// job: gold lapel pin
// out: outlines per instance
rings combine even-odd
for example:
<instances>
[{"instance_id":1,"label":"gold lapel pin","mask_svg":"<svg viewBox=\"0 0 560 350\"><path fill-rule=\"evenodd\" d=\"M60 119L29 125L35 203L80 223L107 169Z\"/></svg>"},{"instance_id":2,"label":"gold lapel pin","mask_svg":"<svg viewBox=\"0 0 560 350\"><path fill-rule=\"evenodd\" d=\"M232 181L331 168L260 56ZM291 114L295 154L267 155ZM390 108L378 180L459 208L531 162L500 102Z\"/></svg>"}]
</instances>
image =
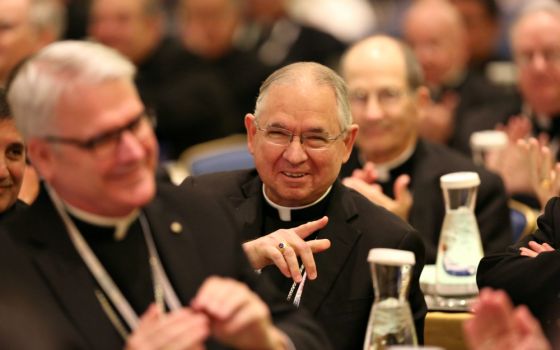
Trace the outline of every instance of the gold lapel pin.
<instances>
[{"instance_id":1,"label":"gold lapel pin","mask_svg":"<svg viewBox=\"0 0 560 350\"><path fill-rule=\"evenodd\" d=\"M172 232L176 234L180 234L181 233L183 228L181 224L178 222L175 221L171 223L170 228Z\"/></svg>"}]
</instances>

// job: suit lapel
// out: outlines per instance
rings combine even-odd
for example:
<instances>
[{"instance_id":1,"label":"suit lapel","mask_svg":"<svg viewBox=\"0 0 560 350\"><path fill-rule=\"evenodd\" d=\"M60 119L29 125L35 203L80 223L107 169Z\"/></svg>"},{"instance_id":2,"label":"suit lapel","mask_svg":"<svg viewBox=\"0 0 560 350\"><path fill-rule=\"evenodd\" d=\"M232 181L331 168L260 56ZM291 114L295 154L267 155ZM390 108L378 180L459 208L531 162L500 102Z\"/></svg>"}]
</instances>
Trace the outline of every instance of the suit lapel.
<instances>
[{"instance_id":1,"label":"suit lapel","mask_svg":"<svg viewBox=\"0 0 560 350\"><path fill-rule=\"evenodd\" d=\"M327 213L329 218L329 222L325 228L319 233L319 238L328 238L331 242L331 247L327 250L321 253L315 255L315 259L318 271L318 277L315 281L307 280L303 291L302 304L313 314L316 312L323 302L343 269L346 261L348 257L351 253L361 233L351 225L351 220L359 214L347 192L343 190L342 185L337 181L333 186L333 193Z\"/></svg>"},{"instance_id":2,"label":"suit lapel","mask_svg":"<svg viewBox=\"0 0 560 350\"><path fill-rule=\"evenodd\" d=\"M303 291L302 304L313 313L320 307L342 270L348 257L351 253L355 244L361 233L353 227L351 221L358 215L358 211L351 199L348 192L339 181L335 181L332 190L332 197L326 214L329 218L329 223L320 233L320 238L327 238L331 240L331 248L324 252L314 255L318 269L318 278L314 281L307 281ZM261 236L263 213L261 198L262 183L256 174L248 181L241 185L241 192L229 196L230 203L235 208L243 239L251 239Z\"/></svg>"},{"instance_id":3,"label":"suit lapel","mask_svg":"<svg viewBox=\"0 0 560 350\"><path fill-rule=\"evenodd\" d=\"M199 230L204 228L193 228L190 224L188 215L181 215L174 211L169 211L173 206L164 204L165 200L158 197L145 208L145 213L149 223L160 258L167 275L175 291L183 305L187 305L195 295L199 286L201 285L206 275L205 268L200 262L205 260L200 255L193 240L193 230L197 229Z\"/></svg>"},{"instance_id":4,"label":"suit lapel","mask_svg":"<svg viewBox=\"0 0 560 350\"><path fill-rule=\"evenodd\" d=\"M95 348L102 347L121 345L122 341L112 326L100 305L93 291L96 287L92 277L71 243L63 223L50 202L49 198L44 193L43 198L39 198L37 205L32 208L33 212L30 216L38 219L31 224L30 243L39 248L33 258L35 265L51 290L58 303L78 330ZM104 337L88 337L92 334L103 334ZM115 337L105 337L112 333ZM48 234L44 229L48 227ZM90 330L94 328L94 333Z\"/></svg>"},{"instance_id":5,"label":"suit lapel","mask_svg":"<svg viewBox=\"0 0 560 350\"><path fill-rule=\"evenodd\" d=\"M241 191L231 195L229 198L231 204L235 208L235 212L239 219L240 227L237 228L241 234L242 239L247 240L256 238L262 236L263 211L261 198L262 184L258 176L254 176L248 181L241 185Z\"/></svg>"}]
</instances>

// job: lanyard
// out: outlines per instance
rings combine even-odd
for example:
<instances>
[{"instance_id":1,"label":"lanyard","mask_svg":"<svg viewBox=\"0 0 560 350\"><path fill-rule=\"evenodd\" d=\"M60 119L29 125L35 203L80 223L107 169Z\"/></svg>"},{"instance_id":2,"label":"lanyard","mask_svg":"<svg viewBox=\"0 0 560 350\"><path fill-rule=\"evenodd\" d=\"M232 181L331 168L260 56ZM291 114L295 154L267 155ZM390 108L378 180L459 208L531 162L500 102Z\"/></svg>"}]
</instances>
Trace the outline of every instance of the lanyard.
<instances>
[{"instance_id":1,"label":"lanyard","mask_svg":"<svg viewBox=\"0 0 560 350\"><path fill-rule=\"evenodd\" d=\"M137 326L139 321L139 317L130 305L93 252L64 208L63 204L54 191L47 187L49 193L57 210L63 221L73 244L86 265L107 297L127 324L130 330L134 330ZM139 218L149 254L149 262L151 269L154 288L154 295L156 304L164 311L166 302L170 309L173 310L180 308L181 304L166 275L156 250L150 228L145 215L141 212ZM118 326L110 315L108 315L115 327L122 333ZM105 312L107 313L105 305L102 305Z\"/></svg>"}]
</instances>

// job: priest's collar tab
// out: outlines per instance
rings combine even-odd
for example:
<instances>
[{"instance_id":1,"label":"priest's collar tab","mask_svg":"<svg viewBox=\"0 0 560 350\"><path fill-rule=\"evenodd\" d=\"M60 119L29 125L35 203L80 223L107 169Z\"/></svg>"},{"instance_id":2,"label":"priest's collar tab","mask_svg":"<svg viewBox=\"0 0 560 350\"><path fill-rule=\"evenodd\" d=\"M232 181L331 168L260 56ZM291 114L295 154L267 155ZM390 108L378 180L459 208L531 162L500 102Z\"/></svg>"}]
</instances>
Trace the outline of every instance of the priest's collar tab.
<instances>
[{"instance_id":1,"label":"priest's collar tab","mask_svg":"<svg viewBox=\"0 0 560 350\"><path fill-rule=\"evenodd\" d=\"M266 202L273 208L277 210L279 217L281 221L292 221L293 213L299 210L310 208L322 202L329 194L332 188L332 184L321 197L312 203L303 206L293 207L288 207L279 205L275 203L267 196L266 191L264 183L262 187L262 192Z\"/></svg>"},{"instance_id":2,"label":"priest's collar tab","mask_svg":"<svg viewBox=\"0 0 560 350\"><path fill-rule=\"evenodd\" d=\"M59 200L70 214L77 219L89 224L96 226L108 228L115 227L114 236L115 241L119 241L125 238L130 226L139 216L140 210L136 209L128 215L123 217L108 217L102 216L88 212L71 205L59 198L54 199Z\"/></svg>"},{"instance_id":3,"label":"priest's collar tab","mask_svg":"<svg viewBox=\"0 0 560 350\"><path fill-rule=\"evenodd\" d=\"M384 163L374 163L377 174L377 180L380 182L387 182L391 180L391 176L390 171L400 166L410 159L414 152L416 147L416 143L411 143L401 154L392 160ZM360 161L363 165L368 160L360 153Z\"/></svg>"}]
</instances>

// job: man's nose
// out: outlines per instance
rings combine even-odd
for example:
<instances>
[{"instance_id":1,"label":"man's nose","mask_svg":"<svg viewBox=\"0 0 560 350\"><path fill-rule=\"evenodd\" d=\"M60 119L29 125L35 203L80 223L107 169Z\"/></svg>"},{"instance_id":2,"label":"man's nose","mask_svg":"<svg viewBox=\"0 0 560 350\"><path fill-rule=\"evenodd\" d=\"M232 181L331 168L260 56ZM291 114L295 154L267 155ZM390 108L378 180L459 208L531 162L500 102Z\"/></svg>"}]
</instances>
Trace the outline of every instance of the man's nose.
<instances>
[{"instance_id":1,"label":"man's nose","mask_svg":"<svg viewBox=\"0 0 560 350\"><path fill-rule=\"evenodd\" d=\"M7 161L5 155L1 155L0 158L0 180L7 178L10 176L9 173Z\"/></svg>"},{"instance_id":2,"label":"man's nose","mask_svg":"<svg viewBox=\"0 0 560 350\"><path fill-rule=\"evenodd\" d=\"M367 100L366 109L365 108L366 118L369 119L373 119L371 120L379 119L383 117L383 110L380 104L377 95L373 94L372 92Z\"/></svg>"},{"instance_id":3,"label":"man's nose","mask_svg":"<svg viewBox=\"0 0 560 350\"><path fill-rule=\"evenodd\" d=\"M120 160L134 160L142 158L145 154L145 149L140 140L130 131L126 130L120 136L117 154Z\"/></svg>"},{"instance_id":4,"label":"man's nose","mask_svg":"<svg viewBox=\"0 0 560 350\"><path fill-rule=\"evenodd\" d=\"M293 164L298 164L303 162L307 160L308 158L307 152L306 152L302 143L301 136L295 135L291 138L291 142L288 145L283 154L284 158Z\"/></svg>"},{"instance_id":5,"label":"man's nose","mask_svg":"<svg viewBox=\"0 0 560 350\"><path fill-rule=\"evenodd\" d=\"M530 63L530 64L533 70L541 71L545 69L548 63L546 58L544 54L542 53L535 53L531 56Z\"/></svg>"}]
</instances>

